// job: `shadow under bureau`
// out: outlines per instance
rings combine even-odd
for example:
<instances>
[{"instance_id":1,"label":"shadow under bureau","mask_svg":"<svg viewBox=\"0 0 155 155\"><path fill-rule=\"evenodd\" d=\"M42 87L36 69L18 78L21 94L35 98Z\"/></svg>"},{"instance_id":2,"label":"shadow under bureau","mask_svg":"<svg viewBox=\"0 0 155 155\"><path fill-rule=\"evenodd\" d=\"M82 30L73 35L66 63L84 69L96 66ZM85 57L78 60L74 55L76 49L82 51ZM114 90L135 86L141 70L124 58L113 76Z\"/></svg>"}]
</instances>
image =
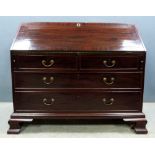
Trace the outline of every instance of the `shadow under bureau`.
<instances>
[{"instance_id":1,"label":"shadow under bureau","mask_svg":"<svg viewBox=\"0 0 155 155\"><path fill-rule=\"evenodd\" d=\"M140 37L134 25L105 23L23 23L20 27L16 37L12 45L11 50L12 86L13 84L13 101L14 111L9 121L10 129L9 127L8 133L19 133L23 122L31 122L42 119L58 120L62 119L67 120L111 120L120 119L125 121L134 129L136 133L147 133L145 116L142 111L144 80L145 58L146 50Z\"/></svg>"}]
</instances>

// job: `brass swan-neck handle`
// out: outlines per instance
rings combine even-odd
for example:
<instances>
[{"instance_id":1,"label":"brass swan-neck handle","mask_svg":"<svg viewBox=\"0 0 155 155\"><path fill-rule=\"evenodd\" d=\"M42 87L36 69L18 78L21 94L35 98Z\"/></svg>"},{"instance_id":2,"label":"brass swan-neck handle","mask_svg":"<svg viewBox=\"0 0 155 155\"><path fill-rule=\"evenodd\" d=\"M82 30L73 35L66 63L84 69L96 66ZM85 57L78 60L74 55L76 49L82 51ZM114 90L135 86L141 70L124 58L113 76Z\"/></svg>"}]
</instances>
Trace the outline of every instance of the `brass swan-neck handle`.
<instances>
[{"instance_id":1,"label":"brass swan-neck handle","mask_svg":"<svg viewBox=\"0 0 155 155\"><path fill-rule=\"evenodd\" d=\"M51 67L54 63L54 60L52 58L49 62L49 63L48 65L46 60L42 60L42 65L47 68Z\"/></svg>"},{"instance_id":2,"label":"brass swan-neck handle","mask_svg":"<svg viewBox=\"0 0 155 155\"><path fill-rule=\"evenodd\" d=\"M107 60L103 60L103 64L107 67L110 68L115 66L116 64L116 60L112 60L109 64Z\"/></svg>"},{"instance_id":3,"label":"brass swan-neck handle","mask_svg":"<svg viewBox=\"0 0 155 155\"><path fill-rule=\"evenodd\" d=\"M103 80L106 85L110 85L114 84L115 80L114 76L113 78L112 76L108 81L108 78L107 77L103 77Z\"/></svg>"},{"instance_id":4,"label":"brass swan-neck handle","mask_svg":"<svg viewBox=\"0 0 155 155\"><path fill-rule=\"evenodd\" d=\"M42 79L45 84L48 85L54 82L54 77L50 77L48 81L47 78L48 77L43 77Z\"/></svg>"},{"instance_id":5,"label":"brass swan-neck handle","mask_svg":"<svg viewBox=\"0 0 155 155\"><path fill-rule=\"evenodd\" d=\"M43 99L43 104L49 106L49 105L53 105L55 101L54 97L53 99L52 97L49 103L48 104L48 99L46 98Z\"/></svg>"},{"instance_id":6,"label":"brass swan-neck handle","mask_svg":"<svg viewBox=\"0 0 155 155\"><path fill-rule=\"evenodd\" d=\"M105 105L112 105L114 102L114 98L110 98L108 101L106 98L103 98L102 101Z\"/></svg>"}]
</instances>

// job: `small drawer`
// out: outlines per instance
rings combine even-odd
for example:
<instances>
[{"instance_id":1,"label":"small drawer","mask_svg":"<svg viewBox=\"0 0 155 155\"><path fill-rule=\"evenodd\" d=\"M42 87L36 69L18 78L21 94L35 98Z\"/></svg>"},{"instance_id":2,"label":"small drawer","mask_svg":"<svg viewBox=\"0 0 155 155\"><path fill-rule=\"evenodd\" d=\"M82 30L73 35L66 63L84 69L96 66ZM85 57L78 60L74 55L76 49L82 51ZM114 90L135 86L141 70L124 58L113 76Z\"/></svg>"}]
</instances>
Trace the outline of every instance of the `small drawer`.
<instances>
[{"instance_id":1,"label":"small drawer","mask_svg":"<svg viewBox=\"0 0 155 155\"><path fill-rule=\"evenodd\" d=\"M14 97L14 105L16 110L19 111L29 111L29 109L32 113L34 111L39 112L43 111L48 112L95 112L93 111L100 112L115 112L140 111L141 109L141 103L140 92L102 92L93 92L85 91L81 90L80 92L76 92L72 90L71 92L40 92L15 92Z\"/></svg>"},{"instance_id":2,"label":"small drawer","mask_svg":"<svg viewBox=\"0 0 155 155\"><path fill-rule=\"evenodd\" d=\"M81 55L80 58L81 61L80 66L81 70L86 69L109 70L122 70L126 69L131 70L135 70L139 69L140 64L141 66L140 61L144 59L141 57L128 55L124 56L125 55L120 56L114 55Z\"/></svg>"},{"instance_id":3,"label":"small drawer","mask_svg":"<svg viewBox=\"0 0 155 155\"><path fill-rule=\"evenodd\" d=\"M72 55L54 54L56 55L52 55L38 56L40 55L34 56L30 55L24 56L13 56L12 60L13 68L13 69L17 70L15 69L42 69L59 70L65 70L76 69L77 67L77 57L76 55Z\"/></svg>"}]
</instances>

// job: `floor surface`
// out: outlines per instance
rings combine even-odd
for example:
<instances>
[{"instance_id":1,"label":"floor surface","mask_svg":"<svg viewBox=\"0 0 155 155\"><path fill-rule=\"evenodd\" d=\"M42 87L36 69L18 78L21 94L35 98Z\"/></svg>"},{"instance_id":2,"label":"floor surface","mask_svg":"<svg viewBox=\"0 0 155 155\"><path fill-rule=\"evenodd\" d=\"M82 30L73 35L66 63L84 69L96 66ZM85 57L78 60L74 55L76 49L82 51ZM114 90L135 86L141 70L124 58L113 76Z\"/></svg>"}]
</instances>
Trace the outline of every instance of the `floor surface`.
<instances>
[{"instance_id":1,"label":"floor surface","mask_svg":"<svg viewBox=\"0 0 155 155\"><path fill-rule=\"evenodd\" d=\"M155 137L155 103L144 103L144 112L146 116L148 122L147 124L148 134L142 135L138 135L134 133L134 132L128 125L124 124L108 124L88 125L78 125L76 124L70 125L40 124L31 124L23 127L22 129L23 129L21 133L16 135L7 135L7 130L9 127L7 122L13 110L12 107L12 103L0 103L0 137L17 137L15 138L22 137L34 137L38 138L43 137L47 138L48 137L59 138L57 137L64 138L79 138L77 137L86 138L86 137L90 138L94 137L95 138L103 138L101 137L110 138L130 138L134 137L139 138L144 137L148 138Z\"/></svg>"}]
</instances>

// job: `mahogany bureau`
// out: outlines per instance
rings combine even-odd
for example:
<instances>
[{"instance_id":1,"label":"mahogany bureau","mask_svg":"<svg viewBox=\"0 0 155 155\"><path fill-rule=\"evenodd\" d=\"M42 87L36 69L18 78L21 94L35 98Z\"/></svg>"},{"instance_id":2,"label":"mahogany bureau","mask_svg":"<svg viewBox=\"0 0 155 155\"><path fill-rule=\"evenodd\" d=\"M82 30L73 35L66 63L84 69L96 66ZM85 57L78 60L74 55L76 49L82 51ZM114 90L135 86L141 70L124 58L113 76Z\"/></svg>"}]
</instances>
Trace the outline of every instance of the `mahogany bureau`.
<instances>
[{"instance_id":1,"label":"mahogany bureau","mask_svg":"<svg viewBox=\"0 0 155 155\"><path fill-rule=\"evenodd\" d=\"M34 120L46 119L55 120L108 120L123 120L129 124L136 133L147 133L145 116L142 111L143 101L144 75L146 50L140 37L134 25L106 23L23 23L20 27L16 37L12 45L11 50L12 83L13 87L13 101L14 111L9 121L10 129L9 127L8 133L19 133L23 122L31 122Z\"/></svg>"}]
</instances>

